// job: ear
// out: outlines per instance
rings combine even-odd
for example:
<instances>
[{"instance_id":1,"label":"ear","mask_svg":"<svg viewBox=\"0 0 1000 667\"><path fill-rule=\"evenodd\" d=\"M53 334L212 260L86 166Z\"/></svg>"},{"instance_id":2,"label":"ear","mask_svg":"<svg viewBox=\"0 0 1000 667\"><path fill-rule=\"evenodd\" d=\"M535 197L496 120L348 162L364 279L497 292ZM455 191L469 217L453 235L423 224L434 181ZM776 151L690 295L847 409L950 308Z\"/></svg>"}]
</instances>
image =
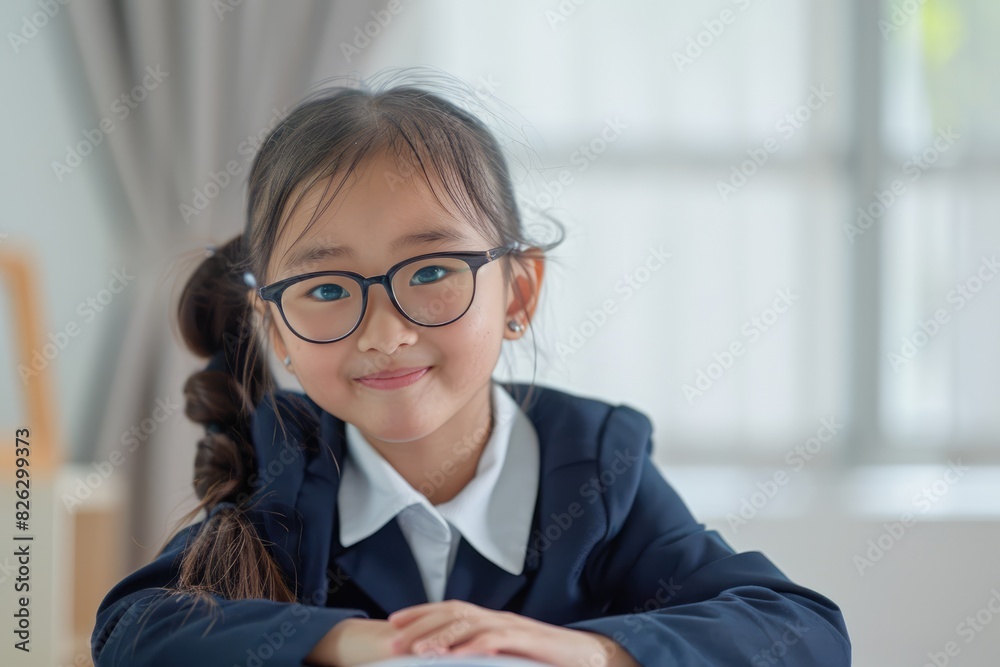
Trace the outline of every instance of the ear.
<instances>
[{"instance_id":1,"label":"ear","mask_svg":"<svg viewBox=\"0 0 1000 667\"><path fill-rule=\"evenodd\" d=\"M282 336L276 317L280 317L271 303L261 299L256 290L250 289L247 295L255 312L257 322L266 328L266 332L272 347L279 358L283 360L289 353Z\"/></svg>"},{"instance_id":2,"label":"ear","mask_svg":"<svg viewBox=\"0 0 1000 667\"><path fill-rule=\"evenodd\" d=\"M509 291L507 302L506 321L516 320L526 327L531 321L538 303L540 291L544 276L545 266L544 254L536 247L531 247L524 250L520 258L512 258L510 266L512 272L513 290ZM511 331L505 325L504 336L510 338L518 338L524 334Z\"/></svg>"}]
</instances>

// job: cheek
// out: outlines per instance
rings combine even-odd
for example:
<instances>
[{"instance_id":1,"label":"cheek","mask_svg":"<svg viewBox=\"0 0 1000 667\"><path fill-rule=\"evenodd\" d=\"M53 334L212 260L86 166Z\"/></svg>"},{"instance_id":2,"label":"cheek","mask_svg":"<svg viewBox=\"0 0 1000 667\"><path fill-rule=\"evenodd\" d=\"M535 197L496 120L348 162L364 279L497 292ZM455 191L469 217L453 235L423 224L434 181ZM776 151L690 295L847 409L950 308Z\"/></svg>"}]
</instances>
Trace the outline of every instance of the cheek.
<instances>
[{"instance_id":1,"label":"cheek","mask_svg":"<svg viewBox=\"0 0 1000 667\"><path fill-rule=\"evenodd\" d=\"M503 310L494 303L480 303L476 301L461 319L451 325L437 330L442 334L437 343L442 352L450 357L461 356L466 364L476 368L488 366L491 371L497 360L503 339Z\"/></svg>"},{"instance_id":2,"label":"cheek","mask_svg":"<svg viewBox=\"0 0 1000 667\"><path fill-rule=\"evenodd\" d=\"M336 349L336 344L326 346L309 344L301 340L301 344L291 351L295 361L293 365L297 379L307 394L321 396L336 391L346 365L344 348Z\"/></svg>"},{"instance_id":3,"label":"cheek","mask_svg":"<svg viewBox=\"0 0 1000 667\"><path fill-rule=\"evenodd\" d=\"M474 301L463 317L458 321L469 333L468 335L480 338L484 344L494 344L498 347L504 335L506 305L504 301L502 289L493 279L482 283Z\"/></svg>"}]
</instances>

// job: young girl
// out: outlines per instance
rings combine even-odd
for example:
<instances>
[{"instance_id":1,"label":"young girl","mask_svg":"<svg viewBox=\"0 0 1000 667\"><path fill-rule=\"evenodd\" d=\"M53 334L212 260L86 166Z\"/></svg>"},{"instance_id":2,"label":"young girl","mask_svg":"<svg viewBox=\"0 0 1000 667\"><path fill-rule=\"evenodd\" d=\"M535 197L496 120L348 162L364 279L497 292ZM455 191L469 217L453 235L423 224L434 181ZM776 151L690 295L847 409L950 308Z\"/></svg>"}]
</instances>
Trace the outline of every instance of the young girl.
<instances>
[{"instance_id":1,"label":"young girl","mask_svg":"<svg viewBox=\"0 0 1000 667\"><path fill-rule=\"evenodd\" d=\"M633 408L534 384L502 383L491 378L503 343L525 337L538 303L548 249L525 238L503 152L487 127L471 113L420 86L397 85L374 90L348 86L322 91L301 103L268 136L251 166L246 230L205 259L187 283L178 308L182 332L192 351L212 361L185 384L188 417L207 427L195 459L195 491L207 516L172 537L154 561L126 577L107 594L98 611L91 649L97 666L352 665L409 654L505 655L556 665L850 665L850 642L841 612L830 599L792 582L759 552L738 553L695 519L652 462L652 423ZM266 364L270 346L305 392L278 389Z\"/></svg>"}]
</instances>

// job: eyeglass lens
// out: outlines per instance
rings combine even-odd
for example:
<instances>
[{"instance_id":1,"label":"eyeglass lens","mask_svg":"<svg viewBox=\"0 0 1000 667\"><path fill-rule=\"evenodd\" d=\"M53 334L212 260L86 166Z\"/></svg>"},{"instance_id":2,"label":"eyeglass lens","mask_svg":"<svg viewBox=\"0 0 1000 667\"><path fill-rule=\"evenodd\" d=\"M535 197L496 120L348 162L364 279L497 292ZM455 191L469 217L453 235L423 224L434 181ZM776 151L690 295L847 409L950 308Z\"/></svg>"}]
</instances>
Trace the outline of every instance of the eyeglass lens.
<instances>
[{"instance_id":1,"label":"eyeglass lens","mask_svg":"<svg viewBox=\"0 0 1000 667\"><path fill-rule=\"evenodd\" d=\"M459 317L471 304L474 288L474 275L468 264L460 259L439 257L417 261L402 267L394 276L391 284L397 302L407 316L422 324L435 325L447 323ZM358 322L362 313L362 296L361 285L350 277L327 275L303 280L288 287L282 294L281 304L288 325L303 337L314 340L331 340L347 334Z\"/></svg>"}]
</instances>

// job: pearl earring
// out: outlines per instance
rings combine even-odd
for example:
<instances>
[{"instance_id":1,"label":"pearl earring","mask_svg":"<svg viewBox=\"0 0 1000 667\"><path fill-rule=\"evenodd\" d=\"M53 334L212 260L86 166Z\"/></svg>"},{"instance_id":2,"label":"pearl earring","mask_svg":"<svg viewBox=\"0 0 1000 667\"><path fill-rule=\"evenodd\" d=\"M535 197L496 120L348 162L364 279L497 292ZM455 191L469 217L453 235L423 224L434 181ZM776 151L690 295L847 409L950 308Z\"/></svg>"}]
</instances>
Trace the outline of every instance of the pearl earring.
<instances>
[{"instance_id":1,"label":"pearl earring","mask_svg":"<svg viewBox=\"0 0 1000 667\"><path fill-rule=\"evenodd\" d=\"M283 361L283 362L286 367L290 367L291 359L290 361L290 356L286 356Z\"/></svg>"},{"instance_id":2,"label":"pearl earring","mask_svg":"<svg viewBox=\"0 0 1000 667\"><path fill-rule=\"evenodd\" d=\"M510 320L507 325L509 329L516 333L518 333L523 330L524 327L516 320Z\"/></svg>"}]
</instances>

